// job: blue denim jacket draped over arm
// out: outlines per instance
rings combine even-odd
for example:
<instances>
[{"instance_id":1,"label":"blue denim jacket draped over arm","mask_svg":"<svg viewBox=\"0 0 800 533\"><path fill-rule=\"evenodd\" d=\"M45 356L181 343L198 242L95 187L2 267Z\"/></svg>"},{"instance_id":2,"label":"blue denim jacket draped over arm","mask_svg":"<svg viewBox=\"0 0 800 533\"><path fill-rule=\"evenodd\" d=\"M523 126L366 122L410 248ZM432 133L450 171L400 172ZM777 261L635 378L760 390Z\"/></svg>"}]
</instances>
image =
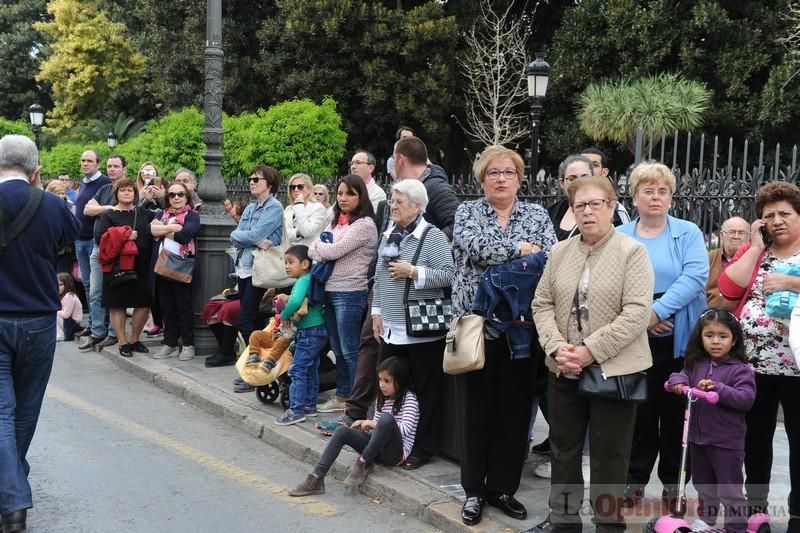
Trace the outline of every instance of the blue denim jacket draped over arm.
<instances>
[{"instance_id":1,"label":"blue denim jacket draped over arm","mask_svg":"<svg viewBox=\"0 0 800 533\"><path fill-rule=\"evenodd\" d=\"M531 357L531 345L534 335L531 306L535 291L544 269L546 258L545 253L541 252L521 257L510 262L490 267L482 274L471 312L486 317L489 326L506 334L512 358L516 359Z\"/></svg>"}]
</instances>

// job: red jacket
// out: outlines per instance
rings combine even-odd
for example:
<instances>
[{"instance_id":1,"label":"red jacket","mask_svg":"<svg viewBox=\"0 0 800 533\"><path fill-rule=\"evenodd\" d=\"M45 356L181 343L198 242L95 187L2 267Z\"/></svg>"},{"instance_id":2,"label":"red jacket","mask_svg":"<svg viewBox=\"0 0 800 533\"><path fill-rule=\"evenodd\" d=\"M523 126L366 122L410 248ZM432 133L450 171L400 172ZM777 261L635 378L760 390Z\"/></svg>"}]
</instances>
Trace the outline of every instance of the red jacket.
<instances>
[{"instance_id":1,"label":"red jacket","mask_svg":"<svg viewBox=\"0 0 800 533\"><path fill-rule=\"evenodd\" d=\"M720 274L718 282L718 287L721 295L728 300L740 300L732 314L739 318L742 310L752 290L752 285L758 273L761 263L768 248L765 247L760 254L751 275L749 284L745 287L738 286L730 279L725 271ZM731 264L735 263L751 246L751 243L746 243L741 246L732 260Z\"/></svg>"},{"instance_id":2,"label":"red jacket","mask_svg":"<svg viewBox=\"0 0 800 533\"><path fill-rule=\"evenodd\" d=\"M138 248L135 241L128 240L133 231L130 226L116 226L108 229L102 236L100 240L100 246L98 259L103 273L109 273L113 271L114 264L119 260L119 271L134 270L135 259L138 254Z\"/></svg>"}]
</instances>

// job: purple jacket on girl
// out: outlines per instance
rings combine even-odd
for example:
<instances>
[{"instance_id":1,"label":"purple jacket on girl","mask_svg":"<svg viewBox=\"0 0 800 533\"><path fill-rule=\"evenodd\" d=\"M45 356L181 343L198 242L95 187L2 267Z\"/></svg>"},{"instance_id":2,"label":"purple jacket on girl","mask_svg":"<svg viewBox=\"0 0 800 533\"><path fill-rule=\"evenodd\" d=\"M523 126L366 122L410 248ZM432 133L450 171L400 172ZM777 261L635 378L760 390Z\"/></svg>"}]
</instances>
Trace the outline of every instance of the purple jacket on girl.
<instances>
[{"instance_id":1,"label":"purple jacket on girl","mask_svg":"<svg viewBox=\"0 0 800 533\"><path fill-rule=\"evenodd\" d=\"M689 443L700 445L708 445L726 449L743 450L746 430L745 414L752 406L756 395L755 374L753 368L747 363L731 358L721 361L713 361L709 357L695 362L694 368L690 371L685 368L680 372L671 374L668 382L670 386L680 384L695 387L700 380L711 379L714 383L714 389L719 395L719 402L714 406L700 399L692 407L692 414L689 430Z\"/></svg>"}]
</instances>

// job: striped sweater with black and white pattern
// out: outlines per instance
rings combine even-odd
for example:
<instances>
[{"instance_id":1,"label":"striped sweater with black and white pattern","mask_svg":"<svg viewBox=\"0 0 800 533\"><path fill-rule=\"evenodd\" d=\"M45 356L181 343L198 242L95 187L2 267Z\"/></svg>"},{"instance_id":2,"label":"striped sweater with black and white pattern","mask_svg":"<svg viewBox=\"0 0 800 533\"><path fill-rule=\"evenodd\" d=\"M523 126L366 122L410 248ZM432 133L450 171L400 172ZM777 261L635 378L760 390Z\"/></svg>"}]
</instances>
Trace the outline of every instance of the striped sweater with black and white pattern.
<instances>
[{"instance_id":1,"label":"striped sweater with black and white pattern","mask_svg":"<svg viewBox=\"0 0 800 533\"><path fill-rule=\"evenodd\" d=\"M402 460L397 464L402 464L410 454L414 444L419 420L419 407L417 397L413 392L407 391L404 397L402 405L399 412L393 416L397 424L402 438L403 450ZM392 414L394 403L394 399L386 399L383 403L382 408L379 410L376 402L373 419L377 423L383 413Z\"/></svg>"},{"instance_id":2,"label":"striped sweater with black and white pattern","mask_svg":"<svg viewBox=\"0 0 800 533\"><path fill-rule=\"evenodd\" d=\"M424 240L416 266L418 270L418 280L413 281L408 296L409 300L440 298L444 296L443 288L451 286L454 272L454 265L451 247L443 232L423 219L419 223L413 232L400 243L400 260L412 262L426 227L431 227ZM391 279L382 252L394 225L391 225L381 237L379 246L373 293L372 314L380 314L384 322L405 323L404 293L407 279Z\"/></svg>"}]
</instances>

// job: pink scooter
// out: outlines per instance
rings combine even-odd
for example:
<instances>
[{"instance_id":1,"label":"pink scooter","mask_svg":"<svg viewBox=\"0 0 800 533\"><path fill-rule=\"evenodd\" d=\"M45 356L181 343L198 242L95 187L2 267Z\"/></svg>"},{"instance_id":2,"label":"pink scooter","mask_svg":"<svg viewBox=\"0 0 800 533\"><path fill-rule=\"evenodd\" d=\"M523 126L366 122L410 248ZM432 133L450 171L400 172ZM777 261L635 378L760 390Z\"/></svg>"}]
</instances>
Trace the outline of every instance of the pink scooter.
<instances>
[{"instance_id":1,"label":"pink scooter","mask_svg":"<svg viewBox=\"0 0 800 533\"><path fill-rule=\"evenodd\" d=\"M663 516L657 519L652 519L647 523L645 531L649 533L689 533L695 531L689 523L683 518L687 509L687 501L685 491L688 448L688 436L692 405L698 398L715 405L719 400L719 394L714 391L704 391L696 388L684 387L681 393L687 396L687 406L685 412L682 440L682 447L678 495L678 506L674 514ZM747 521L747 533L770 533L769 515L762 513L753 514ZM724 528L704 528L696 531L701 531L709 533L724 532ZM665 390L670 391L669 383L664 383Z\"/></svg>"}]
</instances>

